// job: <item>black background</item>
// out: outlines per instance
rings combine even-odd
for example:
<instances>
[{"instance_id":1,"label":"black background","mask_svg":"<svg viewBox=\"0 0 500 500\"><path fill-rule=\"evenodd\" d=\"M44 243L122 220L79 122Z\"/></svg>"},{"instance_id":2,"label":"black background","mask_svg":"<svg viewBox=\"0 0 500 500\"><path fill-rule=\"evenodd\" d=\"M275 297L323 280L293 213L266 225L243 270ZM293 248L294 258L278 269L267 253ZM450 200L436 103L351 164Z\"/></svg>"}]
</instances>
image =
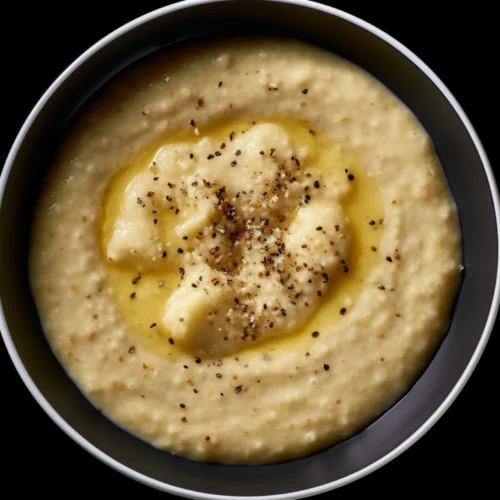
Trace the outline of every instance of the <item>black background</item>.
<instances>
[{"instance_id":1,"label":"black background","mask_svg":"<svg viewBox=\"0 0 500 500\"><path fill-rule=\"evenodd\" d=\"M492 122L498 114L497 43L496 33L500 28L496 22L492 2L481 1L462 3L423 0L419 2L363 1L324 1L364 19L392 35L421 57L441 78L462 105L481 138L495 170L499 155L497 144L498 122ZM498 357L498 332L494 331L489 344L472 378L445 416L413 447L387 466L365 478L330 494L339 499L384 495L390 497L442 494L451 497L458 494L473 493L477 497L498 495L494 457L499 439L497 405L499 377L494 365ZM99 2L38 2L29 6L24 2L11 3L2 13L3 25L0 35L2 60L0 77L2 110L0 141L0 158L4 161L17 132L33 106L52 81L81 53L111 31L138 16L172 2L162 1L144 1L131 3L103 0ZM4 465L2 489L15 490L17 494L63 496L86 495L159 498L168 496L125 478L86 453L61 432L37 405L17 375L3 345L0 342L0 422L3 436L1 450Z\"/></svg>"}]
</instances>

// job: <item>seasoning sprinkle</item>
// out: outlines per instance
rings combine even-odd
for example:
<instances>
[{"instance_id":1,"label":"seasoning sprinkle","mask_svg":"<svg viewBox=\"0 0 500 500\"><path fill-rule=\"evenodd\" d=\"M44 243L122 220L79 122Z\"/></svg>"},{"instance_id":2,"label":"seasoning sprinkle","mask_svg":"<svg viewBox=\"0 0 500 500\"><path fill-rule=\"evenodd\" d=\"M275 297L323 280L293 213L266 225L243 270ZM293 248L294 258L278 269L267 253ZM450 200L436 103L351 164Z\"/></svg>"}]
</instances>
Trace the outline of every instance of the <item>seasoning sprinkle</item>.
<instances>
[{"instance_id":1,"label":"seasoning sprinkle","mask_svg":"<svg viewBox=\"0 0 500 500\"><path fill-rule=\"evenodd\" d=\"M184 409L185 407L186 409L186 405L182 403L179 404L180 408Z\"/></svg>"},{"instance_id":2,"label":"seasoning sprinkle","mask_svg":"<svg viewBox=\"0 0 500 500\"><path fill-rule=\"evenodd\" d=\"M317 189L321 188L320 187L320 184L318 180L317 179L314 183L314 187Z\"/></svg>"},{"instance_id":3,"label":"seasoning sprinkle","mask_svg":"<svg viewBox=\"0 0 500 500\"><path fill-rule=\"evenodd\" d=\"M240 393L242 389L242 386L240 385L236 387L235 386L234 391L236 393Z\"/></svg>"},{"instance_id":4,"label":"seasoning sprinkle","mask_svg":"<svg viewBox=\"0 0 500 500\"><path fill-rule=\"evenodd\" d=\"M324 365L323 363L323 367L325 371L327 371L331 368L330 367L329 365L325 363Z\"/></svg>"},{"instance_id":5,"label":"seasoning sprinkle","mask_svg":"<svg viewBox=\"0 0 500 500\"><path fill-rule=\"evenodd\" d=\"M304 88L302 91L303 94L307 95L309 91L309 90L308 88Z\"/></svg>"},{"instance_id":6,"label":"seasoning sprinkle","mask_svg":"<svg viewBox=\"0 0 500 500\"><path fill-rule=\"evenodd\" d=\"M347 311L346 308L342 308L341 307L340 312L341 315L345 315L346 311Z\"/></svg>"},{"instance_id":7,"label":"seasoning sprinkle","mask_svg":"<svg viewBox=\"0 0 500 500\"><path fill-rule=\"evenodd\" d=\"M130 298L133 299L136 297L136 292L132 292L130 295Z\"/></svg>"},{"instance_id":8,"label":"seasoning sprinkle","mask_svg":"<svg viewBox=\"0 0 500 500\"><path fill-rule=\"evenodd\" d=\"M134 353L135 351L135 346L131 346L128 351L130 354Z\"/></svg>"},{"instance_id":9,"label":"seasoning sprinkle","mask_svg":"<svg viewBox=\"0 0 500 500\"><path fill-rule=\"evenodd\" d=\"M316 338L320 335L319 331L313 331L315 332L311 332L313 333L311 334L313 338Z\"/></svg>"}]
</instances>

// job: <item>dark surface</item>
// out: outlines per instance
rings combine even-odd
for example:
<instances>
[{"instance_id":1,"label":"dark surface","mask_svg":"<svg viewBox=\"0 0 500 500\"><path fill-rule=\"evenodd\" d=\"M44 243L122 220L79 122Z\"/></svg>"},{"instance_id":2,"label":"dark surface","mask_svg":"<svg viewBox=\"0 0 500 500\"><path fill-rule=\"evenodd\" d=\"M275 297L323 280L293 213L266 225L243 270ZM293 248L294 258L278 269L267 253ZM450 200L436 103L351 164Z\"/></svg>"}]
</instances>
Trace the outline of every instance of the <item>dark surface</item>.
<instances>
[{"instance_id":1,"label":"dark surface","mask_svg":"<svg viewBox=\"0 0 500 500\"><path fill-rule=\"evenodd\" d=\"M473 378L452 408L428 435L396 461L364 480L336 492L336 496L356 496L368 493L390 493L399 484L411 483L411 491L426 494L430 486L452 493L474 486L478 488L493 486L493 465L482 455L485 438L491 447L499 441L493 408L494 402L489 396L495 389L494 382L499 379L493 371L493 359L498 350L495 334ZM378 13L358 2L336 2L337 6L360 16L386 30L415 51L436 71L460 101L482 137L493 165L498 155L492 144L493 129L488 126L496 110L493 105L493 77L486 65L489 59L488 47L494 40L489 30L487 13L453 13L453 25L435 11L430 23L428 10L420 16L414 12L409 16L378 2ZM22 433L4 452L9 457L12 468L31 473L31 479L19 485L27 494L35 491L58 495L65 491L54 475L59 472L86 493L126 493L140 495L159 495L129 481L100 464L62 434L29 396L2 349L0 365L5 374L1 379L9 410L2 413L2 422L11 435L17 429ZM48 84L83 50L107 32L139 14L160 5L151 2L136 9L122 7L119 14L108 15L89 6L88 12L78 13L78 26L71 10L58 7L58 21L48 18L44 11L29 13L33 24L18 12L17 19L23 31L33 43L16 47L4 63L10 75L3 84L6 93L7 118L13 122L2 135L5 140L2 151L4 156L26 114ZM481 20L481 31L471 36ZM482 52L472 58L473 50ZM62 11L67 16L66 27ZM54 33L55 37L47 37L47 33ZM17 23L14 16L11 24Z\"/></svg>"}]
</instances>

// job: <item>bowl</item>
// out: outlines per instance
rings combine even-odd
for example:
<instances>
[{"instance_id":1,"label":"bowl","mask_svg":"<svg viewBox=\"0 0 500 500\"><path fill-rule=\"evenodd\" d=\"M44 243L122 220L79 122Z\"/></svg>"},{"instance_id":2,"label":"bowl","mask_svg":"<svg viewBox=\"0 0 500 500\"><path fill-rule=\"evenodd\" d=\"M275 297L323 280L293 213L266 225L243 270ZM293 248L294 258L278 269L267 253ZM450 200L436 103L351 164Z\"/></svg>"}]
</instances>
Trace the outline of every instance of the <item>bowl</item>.
<instances>
[{"instance_id":1,"label":"bowl","mask_svg":"<svg viewBox=\"0 0 500 500\"><path fill-rule=\"evenodd\" d=\"M465 385L484 349L493 326L499 305L499 198L492 171L483 148L472 126L457 102L437 76L416 56L387 34L359 19L335 9L303 0L190 0L154 11L123 26L97 43L80 57L53 83L34 108L18 135L7 159L0 181L0 237L3 242L0 257L0 327L5 344L17 370L30 392L53 421L78 444L103 462L129 477L165 492L198 499L235 498L302 498L334 489L360 478L386 464L412 445L441 417ZM257 466L236 466L199 463L158 450L116 426L92 406L68 377L52 352L43 334L28 283L27 266L30 221L44 170L71 120L88 99L108 80L127 65L163 47L199 37L234 33L283 35L300 39L325 48L355 63L380 80L410 108L431 136L445 171L458 208L462 233L465 271L448 332L425 371L405 396L373 423L355 436L315 455L286 463Z\"/></svg>"}]
</instances>

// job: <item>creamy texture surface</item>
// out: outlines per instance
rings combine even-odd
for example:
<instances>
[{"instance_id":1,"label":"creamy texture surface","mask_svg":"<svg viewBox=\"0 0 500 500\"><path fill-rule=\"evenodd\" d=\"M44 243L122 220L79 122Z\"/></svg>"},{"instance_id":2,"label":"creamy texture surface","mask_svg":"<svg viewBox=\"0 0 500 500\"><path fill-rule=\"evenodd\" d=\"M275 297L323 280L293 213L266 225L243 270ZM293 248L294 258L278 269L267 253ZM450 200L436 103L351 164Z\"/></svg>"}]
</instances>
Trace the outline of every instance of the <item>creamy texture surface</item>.
<instances>
[{"instance_id":1,"label":"creamy texture surface","mask_svg":"<svg viewBox=\"0 0 500 500\"><path fill-rule=\"evenodd\" d=\"M31 285L47 337L64 366L86 395L115 422L158 447L199 460L256 463L290 459L314 452L363 428L407 390L427 362L447 324L460 270L460 238L455 208L430 140L410 112L373 78L352 65L318 49L297 42L278 39L237 39L190 46L144 61L115 79L81 117L55 160L35 216L30 261Z\"/></svg>"}]
</instances>

